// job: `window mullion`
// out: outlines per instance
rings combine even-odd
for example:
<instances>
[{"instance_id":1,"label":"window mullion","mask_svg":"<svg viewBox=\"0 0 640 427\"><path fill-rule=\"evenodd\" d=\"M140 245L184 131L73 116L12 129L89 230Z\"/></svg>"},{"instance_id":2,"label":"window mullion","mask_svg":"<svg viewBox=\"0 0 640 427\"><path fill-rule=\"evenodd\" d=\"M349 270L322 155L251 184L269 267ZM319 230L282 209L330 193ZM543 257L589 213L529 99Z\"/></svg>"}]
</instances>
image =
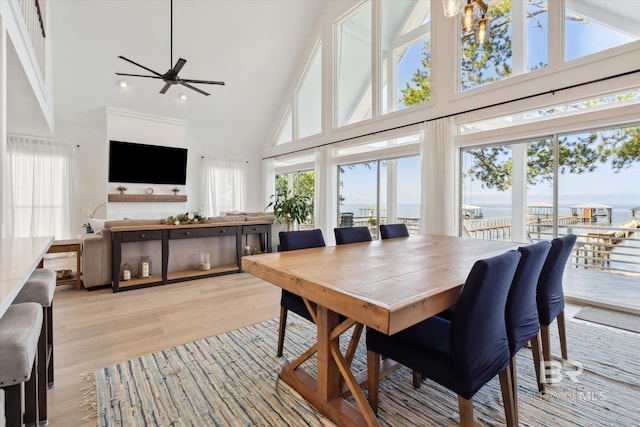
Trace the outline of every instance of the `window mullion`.
<instances>
[{"instance_id":1,"label":"window mullion","mask_svg":"<svg viewBox=\"0 0 640 427\"><path fill-rule=\"evenodd\" d=\"M371 20L372 38L371 70L372 104L372 117L376 117L381 115L382 108L381 99L381 81L382 65L381 56L382 52L381 45L381 2L377 1L372 2Z\"/></svg>"}]
</instances>

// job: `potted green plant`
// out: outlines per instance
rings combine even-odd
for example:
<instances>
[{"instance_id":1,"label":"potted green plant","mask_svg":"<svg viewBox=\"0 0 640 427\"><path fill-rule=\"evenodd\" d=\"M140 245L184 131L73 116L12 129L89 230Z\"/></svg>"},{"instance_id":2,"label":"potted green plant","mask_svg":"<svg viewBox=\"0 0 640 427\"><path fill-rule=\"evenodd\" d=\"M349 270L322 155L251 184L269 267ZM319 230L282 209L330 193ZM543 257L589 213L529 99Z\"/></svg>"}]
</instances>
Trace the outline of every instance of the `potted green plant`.
<instances>
[{"instance_id":1,"label":"potted green plant","mask_svg":"<svg viewBox=\"0 0 640 427\"><path fill-rule=\"evenodd\" d=\"M306 221L313 211L313 207L311 197L307 195L296 193L294 193L291 190L270 196L272 200L266 208L273 208L275 218L280 221L287 224L287 230L291 230L294 223L300 224Z\"/></svg>"},{"instance_id":2,"label":"potted green plant","mask_svg":"<svg viewBox=\"0 0 640 427\"><path fill-rule=\"evenodd\" d=\"M175 194L173 195L177 195L180 190L178 187L175 187L170 190Z\"/></svg>"},{"instance_id":3,"label":"potted green plant","mask_svg":"<svg viewBox=\"0 0 640 427\"><path fill-rule=\"evenodd\" d=\"M120 185L117 187L117 191L121 192L120 193L120 194L124 194L127 190L127 187L122 185Z\"/></svg>"}]
</instances>

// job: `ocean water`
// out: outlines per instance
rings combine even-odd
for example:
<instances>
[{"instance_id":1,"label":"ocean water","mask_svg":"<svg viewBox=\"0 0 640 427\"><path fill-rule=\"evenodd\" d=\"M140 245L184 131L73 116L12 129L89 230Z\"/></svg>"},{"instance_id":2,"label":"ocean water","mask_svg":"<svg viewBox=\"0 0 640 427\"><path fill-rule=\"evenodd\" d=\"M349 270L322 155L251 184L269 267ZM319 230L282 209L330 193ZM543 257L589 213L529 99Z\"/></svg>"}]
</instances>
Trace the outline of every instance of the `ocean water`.
<instances>
[{"instance_id":1,"label":"ocean water","mask_svg":"<svg viewBox=\"0 0 640 427\"><path fill-rule=\"evenodd\" d=\"M483 212L484 218L503 217L507 217L511 216L511 207L505 206L488 205L483 207ZM375 206L375 202L370 204L345 204L341 206L340 212L352 212L355 217L362 216L368 216L368 212ZM631 217L631 212L630 208L616 207L612 207L612 226L618 226L628 221ZM418 218L420 214L420 206L417 204L398 204L398 217ZM567 207L562 207L558 210L560 215L571 215L571 210ZM603 224L603 219L599 218L599 223Z\"/></svg>"}]
</instances>

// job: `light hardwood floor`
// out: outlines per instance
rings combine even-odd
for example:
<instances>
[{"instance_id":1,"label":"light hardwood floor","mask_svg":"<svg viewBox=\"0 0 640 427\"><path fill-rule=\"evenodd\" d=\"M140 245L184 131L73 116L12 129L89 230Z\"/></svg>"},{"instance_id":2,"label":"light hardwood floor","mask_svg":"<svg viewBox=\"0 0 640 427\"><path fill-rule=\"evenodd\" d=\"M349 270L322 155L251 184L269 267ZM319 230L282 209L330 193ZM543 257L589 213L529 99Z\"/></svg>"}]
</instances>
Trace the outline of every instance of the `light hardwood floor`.
<instances>
[{"instance_id":1,"label":"light hardwood floor","mask_svg":"<svg viewBox=\"0 0 640 427\"><path fill-rule=\"evenodd\" d=\"M83 390L88 384L81 374L145 354L260 322L278 316L279 312L280 289L246 273L240 273L149 288L131 290L113 294L110 289L91 291L83 290L79 291L70 286L58 286L54 298L55 385L49 392L49 427L61 427L95 425L95 420L82 420L92 412L80 410L83 402Z\"/></svg>"}]
</instances>

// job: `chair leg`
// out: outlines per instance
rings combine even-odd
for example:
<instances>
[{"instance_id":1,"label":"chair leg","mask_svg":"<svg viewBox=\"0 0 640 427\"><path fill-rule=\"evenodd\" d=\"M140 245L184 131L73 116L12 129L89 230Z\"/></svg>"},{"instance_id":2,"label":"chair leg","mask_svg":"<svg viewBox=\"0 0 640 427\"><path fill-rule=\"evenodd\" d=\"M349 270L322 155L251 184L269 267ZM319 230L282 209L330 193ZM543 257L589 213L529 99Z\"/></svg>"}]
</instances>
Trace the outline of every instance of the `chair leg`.
<instances>
[{"instance_id":1,"label":"chair leg","mask_svg":"<svg viewBox=\"0 0 640 427\"><path fill-rule=\"evenodd\" d=\"M507 426L512 427L517 427L518 423L516 406L518 402L514 399L513 392L513 388L511 374L511 369L508 365L499 375L500 382L506 421Z\"/></svg>"},{"instance_id":2,"label":"chair leg","mask_svg":"<svg viewBox=\"0 0 640 427\"><path fill-rule=\"evenodd\" d=\"M47 310L46 317L44 318L48 325L47 333L48 361L48 387L51 388L54 386L54 353L53 322L53 300L48 308L46 307Z\"/></svg>"},{"instance_id":3,"label":"chair leg","mask_svg":"<svg viewBox=\"0 0 640 427\"><path fill-rule=\"evenodd\" d=\"M551 358L550 347L550 342L549 325L540 325L540 331L542 346L542 356L543 360L542 371L540 378L543 384L547 383L547 369L550 365Z\"/></svg>"},{"instance_id":4,"label":"chair leg","mask_svg":"<svg viewBox=\"0 0 640 427\"><path fill-rule=\"evenodd\" d=\"M466 399L461 396L458 396L459 411L460 419L460 427L471 427L474 425L473 404L473 399Z\"/></svg>"},{"instance_id":5,"label":"chair leg","mask_svg":"<svg viewBox=\"0 0 640 427\"><path fill-rule=\"evenodd\" d=\"M13 385L3 387L4 393L4 397L5 425L8 427L23 426L23 411L22 396L24 387L23 383L18 383Z\"/></svg>"},{"instance_id":6,"label":"chair leg","mask_svg":"<svg viewBox=\"0 0 640 427\"><path fill-rule=\"evenodd\" d=\"M422 375L418 372L414 370L413 371L413 386L416 390L417 389L420 387L422 379Z\"/></svg>"},{"instance_id":7,"label":"chair leg","mask_svg":"<svg viewBox=\"0 0 640 427\"><path fill-rule=\"evenodd\" d=\"M545 391L545 381L542 380L542 376L544 371L540 368L542 367L541 363L542 355L540 345L540 332L530 339L532 354L536 377L536 381L538 385L539 392L544 393Z\"/></svg>"},{"instance_id":8,"label":"chair leg","mask_svg":"<svg viewBox=\"0 0 640 427\"><path fill-rule=\"evenodd\" d=\"M372 351L367 351L367 379L368 397L369 403L374 413L377 414L378 404L379 385L380 363L380 355Z\"/></svg>"},{"instance_id":9,"label":"chair leg","mask_svg":"<svg viewBox=\"0 0 640 427\"><path fill-rule=\"evenodd\" d=\"M517 404L518 400L517 396L518 394L517 378L516 357L514 354L510 359L510 364L508 367L509 371L509 375L511 379L511 396L513 403L512 408L516 421L518 418L518 408Z\"/></svg>"},{"instance_id":10,"label":"chair leg","mask_svg":"<svg viewBox=\"0 0 640 427\"><path fill-rule=\"evenodd\" d=\"M564 311L561 311L558 315L557 320L560 342L562 359L568 360L567 351L566 333L565 324L565 320Z\"/></svg>"},{"instance_id":11,"label":"chair leg","mask_svg":"<svg viewBox=\"0 0 640 427\"><path fill-rule=\"evenodd\" d=\"M38 355L37 353L32 367L30 379L25 383L24 392L24 424L36 424L38 419L38 393L37 389L38 381Z\"/></svg>"},{"instance_id":12,"label":"chair leg","mask_svg":"<svg viewBox=\"0 0 640 427\"><path fill-rule=\"evenodd\" d=\"M277 353L277 357L281 357L283 353L283 348L285 333L287 317L288 310L281 306L280 314L280 318L278 338Z\"/></svg>"},{"instance_id":13,"label":"chair leg","mask_svg":"<svg viewBox=\"0 0 640 427\"><path fill-rule=\"evenodd\" d=\"M38 378L37 383L38 405L38 412L39 422L46 425L48 416L47 413L47 405L48 375L47 359L48 357L48 329L52 328L51 324L44 322L42 327L38 343ZM46 315L46 307L42 307L45 313L42 313Z\"/></svg>"}]
</instances>

